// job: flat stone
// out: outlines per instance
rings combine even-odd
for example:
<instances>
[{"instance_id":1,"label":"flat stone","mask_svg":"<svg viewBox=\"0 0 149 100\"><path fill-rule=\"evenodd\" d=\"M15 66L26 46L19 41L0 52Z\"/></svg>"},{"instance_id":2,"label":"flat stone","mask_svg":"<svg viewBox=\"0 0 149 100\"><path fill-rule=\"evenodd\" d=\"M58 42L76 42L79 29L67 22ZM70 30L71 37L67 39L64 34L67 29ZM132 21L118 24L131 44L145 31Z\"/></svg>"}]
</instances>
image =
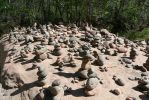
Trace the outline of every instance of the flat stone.
<instances>
[{"instance_id":1,"label":"flat stone","mask_svg":"<svg viewBox=\"0 0 149 100\"><path fill-rule=\"evenodd\" d=\"M127 51L127 49L123 47L121 47L117 48L118 52L121 53L126 53Z\"/></svg>"},{"instance_id":2,"label":"flat stone","mask_svg":"<svg viewBox=\"0 0 149 100\"><path fill-rule=\"evenodd\" d=\"M131 64L133 62L131 60L127 58L124 58L122 59L124 63L125 62L127 64Z\"/></svg>"}]
</instances>

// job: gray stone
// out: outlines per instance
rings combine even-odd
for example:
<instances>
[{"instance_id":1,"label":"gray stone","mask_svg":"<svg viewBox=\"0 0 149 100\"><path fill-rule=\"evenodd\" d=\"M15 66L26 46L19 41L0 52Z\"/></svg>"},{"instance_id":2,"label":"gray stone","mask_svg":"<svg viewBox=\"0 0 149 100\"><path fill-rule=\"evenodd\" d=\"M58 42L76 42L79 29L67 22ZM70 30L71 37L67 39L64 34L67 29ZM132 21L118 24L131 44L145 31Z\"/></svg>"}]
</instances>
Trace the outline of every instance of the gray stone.
<instances>
[{"instance_id":1,"label":"gray stone","mask_svg":"<svg viewBox=\"0 0 149 100\"><path fill-rule=\"evenodd\" d=\"M44 53L40 55L39 54L39 59L43 60L47 59L47 55L48 54Z\"/></svg>"},{"instance_id":2,"label":"gray stone","mask_svg":"<svg viewBox=\"0 0 149 100\"><path fill-rule=\"evenodd\" d=\"M37 81L40 86L44 86L46 83L47 74L45 68L44 70L44 66L38 66L37 69L38 67L38 72L37 73L38 77L38 81Z\"/></svg>"},{"instance_id":3,"label":"gray stone","mask_svg":"<svg viewBox=\"0 0 149 100\"><path fill-rule=\"evenodd\" d=\"M86 88L90 90L94 89L95 88L96 88L99 83L99 80L96 78L89 78L86 83Z\"/></svg>"},{"instance_id":4,"label":"gray stone","mask_svg":"<svg viewBox=\"0 0 149 100\"><path fill-rule=\"evenodd\" d=\"M33 42L34 41L33 36L29 35L26 35L25 39L26 43Z\"/></svg>"},{"instance_id":5,"label":"gray stone","mask_svg":"<svg viewBox=\"0 0 149 100\"><path fill-rule=\"evenodd\" d=\"M88 70L83 70L81 71L80 71L78 76L83 79L87 79L88 77Z\"/></svg>"},{"instance_id":6,"label":"gray stone","mask_svg":"<svg viewBox=\"0 0 149 100\"><path fill-rule=\"evenodd\" d=\"M61 82L60 84L60 80L56 80L52 82L52 86L49 86L48 89L52 95L53 99L54 100L61 100L61 99L64 95L64 90L62 86L60 86Z\"/></svg>"},{"instance_id":7,"label":"gray stone","mask_svg":"<svg viewBox=\"0 0 149 100\"><path fill-rule=\"evenodd\" d=\"M62 55L62 53L61 48L59 44L57 44L54 46L53 55L58 56Z\"/></svg>"},{"instance_id":8,"label":"gray stone","mask_svg":"<svg viewBox=\"0 0 149 100\"><path fill-rule=\"evenodd\" d=\"M128 68L132 68L134 67L130 64L126 64L125 68L126 67Z\"/></svg>"},{"instance_id":9,"label":"gray stone","mask_svg":"<svg viewBox=\"0 0 149 100\"><path fill-rule=\"evenodd\" d=\"M112 55L114 54L114 50L112 49L106 49L105 54L113 56Z\"/></svg>"},{"instance_id":10,"label":"gray stone","mask_svg":"<svg viewBox=\"0 0 149 100\"><path fill-rule=\"evenodd\" d=\"M117 84L121 86L124 86L126 84L124 80L120 78L119 77L116 81Z\"/></svg>"},{"instance_id":11,"label":"gray stone","mask_svg":"<svg viewBox=\"0 0 149 100\"><path fill-rule=\"evenodd\" d=\"M117 39L117 40L119 44L122 44L120 45L124 44L124 39L120 38Z\"/></svg>"},{"instance_id":12,"label":"gray stone","mask_svg":"<svg viewBox=\"0 0 149 100\"><path fill-rule=\"evenodd\" d=\"M110 48L109 43L107 41L103 43L103 46L108 49Z\"/></svg>"},{"instance_id":13,"label":"gray stone","mask_svg":"<svg viewBox=\"0 0 149 100\"><path fill-rule=\"evenodd\" d=\"M94 53L94 57L97 59L94 61L94 64L99 66L103 66L105 62L105 60L102 54L100 54L95 51Z\"/></svg>"},{"instance_id":14,"label":"gray stone","mask_svg":"<svg viewBox=\"0 0 149 100\"><path fill-rule=\"evenodd\" d=\"M148 91L149 91L149 82L148 84L143 87Z\"/></svg>"},{"instance_id":15,"label":"gray stone","mask_svg":"<svg viewBox=\"0 0 149 100\"><path fill-rule=\"evenodd\" d=\"M101 35L110 35L111 34L108 30L104 29L101 29L100 31Z\"/></svg>"},{"instance_id":16,"label":"gray stone","mask_svg":"<svg viewBox=\"0 0 149 100\"><path fill-rule=\"evenodd\" d=\"M57 79L52 82L52 86L57 86L61 85L61 81L58 79Z\"/></svg>"},{"instance_id":17,"label":"gray stone","mask_svg":"<svg viewBox=\"0 0 149 100\"><path fill-rule=\"evenodd\" d=\"M54 97L55 96L57 95L61 92L62 88L63 87L56 86L52 87L49 87L50 91Z\"/></svg>"},{"instance_id":18,"label":"gray stone","mask_svg":"<svg viewBox=\"0 0 149 100\"><path fill-rule=\"evenodd\" d=\"M51 54L49 53L47 53L47 57L48 59L52 59L53 58Z\"/></svg>"},{"instance_id":19,"label":"gray stone","mask_svg":"<svg viewBox=\"0 0 149 100\"><path fill-rule=\"evenodd\" d=\"M114 89L113 92L114 94L119 95L121 94L121 90L118 88L116 89Z\"/></svg>"},{"instance_id":20,"label":"gray stone","mask_svg":"<svg viewBox=\"0 0 149 100\"><path fill-rule=\"evenodd\" d=\"M131 60L127 58L124 58L122 59L124 63L125 62L127 64L131 64L133 62Z\"/></svg>"},{"instance_id":21,"label":"gray stone","mask_svg":"<svg viewBox=\"0 0 149 100\"><path fill-rule=\"evenodd\" d=\"M130 53L130 59L135 60L137 55L137 52L134 47L132 47Z\"/></svg>"},{"instance_id":22,"label":"gray stone","mask_svg":"<svg viewBox=\"0 0 149 100\"><path fill-rule=\"evenodd\" d=\"M35 52L37 55L40 55L46 52L47 50L47 48L39 48L41 49L36 49Z\"/></svg>"}]
</instances>

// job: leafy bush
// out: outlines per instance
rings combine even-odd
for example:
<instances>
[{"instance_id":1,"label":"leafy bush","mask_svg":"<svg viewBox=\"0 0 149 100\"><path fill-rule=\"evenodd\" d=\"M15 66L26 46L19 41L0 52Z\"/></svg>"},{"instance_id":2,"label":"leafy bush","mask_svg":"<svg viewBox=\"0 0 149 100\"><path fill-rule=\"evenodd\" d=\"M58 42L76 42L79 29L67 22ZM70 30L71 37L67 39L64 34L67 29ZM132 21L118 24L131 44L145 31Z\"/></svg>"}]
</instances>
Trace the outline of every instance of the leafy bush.
<instances>
[{"instance_id":1,"label":"leafy bush","mask_svg":"<svg viewBox=\"0 0 149 100\"><path fill-rule=\"evenodd\" d=\"M100 28L106 28L110 30L114 33L126 33L128 34L140 31L147 27L149 24L149 0L0 0L0 24L6 23L7 26L8 23L16 23L12 25L17 25L26 26L31 25L35 22L37 22L43 24L47 24L48 22L57 23L61 21L65 23L77 23L78 25L82 23L83 22L88 22L99 27Z\"/></svg>"}]
</instances>

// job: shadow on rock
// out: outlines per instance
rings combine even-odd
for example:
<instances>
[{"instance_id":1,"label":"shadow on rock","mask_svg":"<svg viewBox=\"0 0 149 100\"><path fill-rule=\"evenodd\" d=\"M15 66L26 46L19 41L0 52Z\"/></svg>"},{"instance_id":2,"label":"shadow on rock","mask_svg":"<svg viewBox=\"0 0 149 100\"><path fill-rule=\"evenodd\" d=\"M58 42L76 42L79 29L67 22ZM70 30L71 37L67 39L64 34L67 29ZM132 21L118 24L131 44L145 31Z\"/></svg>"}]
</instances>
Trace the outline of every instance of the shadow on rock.
<instances>
[{"instance_id":1,"label":"shadow on rock","mask_svg":"<svg viewBox=\"0 0 149 100\"><path fill-rule=\"evenodd\" d=\"M32 83L29 83L25 84L17 90L12 93L11 92L11 96L14 96L18 94L28 90L36 86L37 86L37 81L36 81Z\"/></svg>"},{"instance_id":2,"label":"shadow on rock","mask_svg":"<svg viewBox=\"0 0 149 100\"><path fill-rule=\"evenodd\" d=\"M74 77L74 75L75 74L71 73L60 72L56 73L53 73L58 75L61 76L68 78Z\"/></svg>"},{"instance_id":3,"label":"shadow on rock","mask_svg":"<svg viewBox=\"0 0 149 100\"><path fill-rule=\"evenodd\" d=\"M45 89L41 90L39 94L37 94L33 100L53 100L53 97L51 93L49 93L51 92L47 90L49 89Z\"/></svg>"},{"instance_id":4,"label":"shadow on rock","mask_svg":"<svg viewBox=\"0 0 149 100\"><path fill-rule=\"evenodd\" d=\"M31 68L27 68L26 71L30 71L36 69L32 67Z\"/></svg>"},{"instance_id":5,"label":"shadow on rock","mask_svg":"<svg viewBox=\"0 0 149 100\"><path fill-rule=\"evenodd\" d=\"M14 63L18 63L23 61L24 60L20 57L18 57L14 59Z\"/></svg>"},{"instance_id":6,"label":"shadow on rock","mask_svg":"<svg viewBox=\"0 0 149 100\"><path fill-rule=\"evenodd\" d=\"M142 94L142 89L137 86L136 86L131 89L134 89L136 91L141 92Z\"/></svg>"},{"instance_id":7,"label":"shadow on rock","mask_svg":"<svg viewBox=\"0 0 149 100\"><path fill-rule=\"evenodd\" d=\"M35 61L34 59L29 59L31 60L24 61L21 63L22 65L31 63Z\"/></svg>"},{"instance_id":8,"label":"shadow on rock","mask_svg":"<svg viewBox=\"0 0 149 100\"><path fill-rule=\"evenodd\" d=\"M85 88L78 88L80 89L72 90L71 91L71 95L76 96L74 97L78 97L85 96L84 89Z\"/></svg>"},{"instance_id":9,"label":"shadow on rock","mask_svg":"<svg viewBox=\"0 0 149 100\"><path fill-rule=\"evenodd\" d=\"M14 59L14 63L19 63L19 61L22 65L31 63L35 61L34 59L25 60L21 58L23 57L19 57Z\"/></svg>"},{"instance_id":10,"label":"shadow on rock","mask_svg":"<svg viewBox=\"0 0 149 100\"><path fill-rule=\"evenodd\" d=\"M139 98L142 100L149 100L149 96L145 95L139 95Z\"/></svg>"}]
</instances>

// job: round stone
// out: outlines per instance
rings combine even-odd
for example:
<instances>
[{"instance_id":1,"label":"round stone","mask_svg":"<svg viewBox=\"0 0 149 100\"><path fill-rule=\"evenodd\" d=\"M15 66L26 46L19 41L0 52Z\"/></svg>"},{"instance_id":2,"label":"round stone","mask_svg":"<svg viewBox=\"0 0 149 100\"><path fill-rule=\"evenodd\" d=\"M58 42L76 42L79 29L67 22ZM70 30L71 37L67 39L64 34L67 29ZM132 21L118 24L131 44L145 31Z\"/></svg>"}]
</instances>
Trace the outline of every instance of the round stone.
<instances>
[{"instance_id":1,"label":"round stone","mask_svg":"<svg viewBox=\"0 0 149 100\"><path fill-rule=\"evenodd\" d=\"M109 43L110 48L116 48L116 45L113 43Z\"/></svg>"},{"instance_id":2,"label":"round stone","mask_svg":"<svg viewBox=\"0 0 149 100\"><path fill-rule=\"evenodd\" d=\"M45 96L44 91L43 93L43 89L38 95L39 100L44 100Z\"/></svg>"},{"instance_id":3,"label":"round stone","mask_svg":"<svg viewBox=\"0 0 149 100\"><path fill-rule=\"evenodd\" d=\"M97 60L96 61L97 65L102 66L104 65L104 59L103 55L98 55Z\"/></svg>"},{"instance_id":4,"label":"round stone","mask_svg":"<svg viewBox=\"0 0 149 100\"><path fill-rule=\"evenodd\" d=\"M50 91L53 96L55 96L59 94L61 92L62 88L59 86L53 86L55 87L50 87Z\"/></svg>"},{"instance_id":5,"label":"round stone","mask_svg":"<svg viewBox=\"0 0 149 100\"><path fill-rule=\"evenodd\" d=\"M51 54L49 53L47 53L47 57L48 59L52 59L53 58Z\"/></svg>"},{"instance_id":6,"label":"round stone","mask_svg":"<svg viewBox=\"0 0 149 100\"><path fill-rule=\"evenodd\" d=\"M47 55L48 54L44 53L40 55L39 58L39 59L43 60L47 59Z\"/></svg>"},{"instance_id":7,"label":"round stone","mask_svg":"<svg viewBox=\"0 0 149 100\"><path fill-rule=\"evenodd\" d=\"M55 56L59 56L63 54L62 53L61 49L55 49L54 48L53 53Z\"/></svg>"},{"instance_id":8,"label":"round stone","mask_svg":"<svg viewBox=\"0 0 149 100\"><path fill-rule=\"evenodd\" d=\"M83 70L79 72L79 77L85 79L89 78L88 77L88 70Z\"/></svg>"},{"instance_id":9,"label":"round stone","mask_svg":"<svg viewBox=\"0 0 149 100\"><path fill-rule=\"evenodd\" d=\"M126 85L125 84L124 80L123 80L119 78L118 78L116 82L117 82L118 85L122 86Z\"/></svg>"},{"instance_id":10,"label":"round stone","mask_svg":"<svg viewBox=\"0 0 149 100\"><path fill-rule=\"evenodd\" d=\"M100 92L100 89L98 85L97 87L91 90L85 89L85 94L88 96L93 96Z\"/></svg>"},{"instance_id":11,"label":"round stone","mask_svg":"<svg viewBox=\"0 0 149 100\"><path fill-rule=\"evenodd\" d=\"M62 82L58 79L57 79L52 82L52 86L59 86L61 83Z\"/></svg>"},{"instance_id":12,"label":"round stone","mask_svg":"<svg viewBox=\"0 0 149 100\"><path fill-rule=\"evenodd\" d=\"M41 80L42 79L38 80L38 84L41 86L42 86L46 85L47 81L46 80L46 76L45 78L41 78L43 79Z\"/></svg>"},{"instance_id":13,"label":"round stone","mask_svg":"<svg viewBox=\"0 0 149 100\"><path fill-rule=\"evenodd\" d=\"M86 83L86 88L90 90L94 89L95 88L96 88L99 83L99 80L96 78L89 78Z\"/></svg>"},{"instance_id":14,"label":"round stone","mask_svg":"<svg viewBox=\"0 0 149 100\"><path fill-rule=\"evenodd\" d=\"M113 90L114 94L119 95L121 94L121 90L118 88Z\"/></svg>"}]
</instances>

